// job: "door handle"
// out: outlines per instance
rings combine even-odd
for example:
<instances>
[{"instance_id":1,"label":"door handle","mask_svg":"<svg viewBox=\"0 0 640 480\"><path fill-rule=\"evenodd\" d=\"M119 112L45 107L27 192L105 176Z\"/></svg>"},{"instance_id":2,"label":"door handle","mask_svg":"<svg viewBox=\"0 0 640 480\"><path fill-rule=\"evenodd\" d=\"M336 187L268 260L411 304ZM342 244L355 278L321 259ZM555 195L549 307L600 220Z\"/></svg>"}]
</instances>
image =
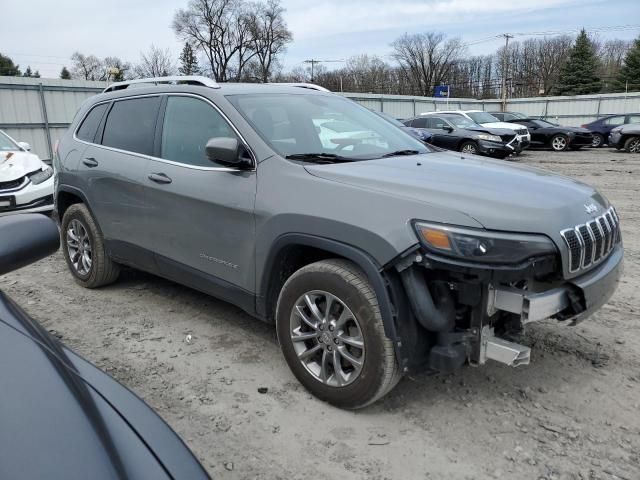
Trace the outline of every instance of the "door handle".
<instances>
[{"instance_id":1,"label":"door handle","mask_svg":"<svg viewBox=\"0 0 640 480\"><path fill-rule=\"evenodd\" d=\"M168 184L172 182L172 179L165 174L163 173L150 173L148 177L151 181L162 184Z\"/></svg>"},{"instance_id":2,"label":"door handle","mask_svg":"<svg viewBox=\"0 0 640 480\"><path fill-rule=\"evenodd\" d=\"M99 164L97 160L95 158L91 157L87 157L82 160L83 164L90 168L97 167Z\"/></svg>"}]
</instances>

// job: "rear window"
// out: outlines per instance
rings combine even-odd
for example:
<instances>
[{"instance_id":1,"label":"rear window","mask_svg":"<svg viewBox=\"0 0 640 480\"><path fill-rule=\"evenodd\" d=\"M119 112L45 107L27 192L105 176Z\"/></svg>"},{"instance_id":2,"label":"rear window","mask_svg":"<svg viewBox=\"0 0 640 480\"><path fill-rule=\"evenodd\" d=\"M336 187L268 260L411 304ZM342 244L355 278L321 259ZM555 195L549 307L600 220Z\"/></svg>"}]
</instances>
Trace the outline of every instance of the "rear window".
<instances>
[{"instance_id":1,"label":"rear window","mask_svg":"<svg viewBox=\"0 0 640 480\"><path fill-rule=\"evenodd\" d=\"M156 121L160 101L160 97L145 97L133 99L116 101L109 113L106 122L102 141L102 145L133 152L152 156Z\"/></svg>"},{"instance_id":2,"label":"rear window","mask_svg":"<svg viewBox=\"0 0 640 480\"><path fill-rule=\"evenodd\" d=\"M89 142L94 142L95 136L100 123L105 112L109 104L107 103L103 103L92 108L85 118L77 132L76 135L78 139Z\"/></svg>"}]
</instances>

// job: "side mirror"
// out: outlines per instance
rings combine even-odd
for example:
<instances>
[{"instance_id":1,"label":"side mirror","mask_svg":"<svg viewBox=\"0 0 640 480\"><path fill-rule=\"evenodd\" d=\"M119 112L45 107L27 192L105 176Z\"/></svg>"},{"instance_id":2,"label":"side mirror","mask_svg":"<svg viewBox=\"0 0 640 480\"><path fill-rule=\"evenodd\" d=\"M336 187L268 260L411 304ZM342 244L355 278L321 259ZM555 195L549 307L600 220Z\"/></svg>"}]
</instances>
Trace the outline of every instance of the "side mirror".
<instances>
[{"instance_id":1,"label":"side mirror","mask_svg":"<svg viewBox=\"0 0 640 480\"><path fill-rule=\"evenodd\" d=\"M209 140L206 145L205 149L207 157L210 161L220 163L229 166L241 168L246 168L251 166L251 161L243 145L240 144L236 138L228 137L217 137Z\"/></svg>"},{"instance_id":2,"label":"side mirror","mask_svg":"<svg viewBox=\"0 0 640 480\"><path fill-rule=\"evenodd\" d=\"M455 129L449 125L445 125L441 128L444 130L450 133Z\"/></svg>"},{"instance_id":3,"label":"side mirror","mask_svg":"<svg viewBox=\"0 0 640 480\"><path fill-rule=\"evenodd\" d=\"M57 226L52 219L41 214L15 214L0 218L0 275L19 269L52 254L58 250L60 237Z\"/></svg>"},{"instance_id":4,"label":"side mirror","mask_svg":"<svg viewBox=\"0 0 640 480\"><path fill-rule=\"evenodd\" d=\"M18 142L18 145L23 149L27 151L31 151L31 147L29 143L25 142Z\"/></svg>"}]
</instances>

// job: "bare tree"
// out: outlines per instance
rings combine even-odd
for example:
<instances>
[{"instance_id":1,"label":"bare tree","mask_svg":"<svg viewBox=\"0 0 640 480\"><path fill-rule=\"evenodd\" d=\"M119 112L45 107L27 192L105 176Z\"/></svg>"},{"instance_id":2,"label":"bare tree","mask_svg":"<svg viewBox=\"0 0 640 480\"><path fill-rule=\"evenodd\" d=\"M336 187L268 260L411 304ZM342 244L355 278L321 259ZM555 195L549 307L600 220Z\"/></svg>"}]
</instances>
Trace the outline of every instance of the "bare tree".
<instances>
[{"instance_id":1,"label":"bare tree","mask_svg":"<svg viewBox=\"0 0 640 480\"><path fill-rule=\"evenodd\" d=\"M176 74L176 67L169 50L167 49L163 50L152 45L147 53L141 53L140 63L134 67L135 75L139 78L152 77L156 77L172 75Z\"/></svg>"},{"instance_id":2,"label":"bare tree","mask_svg":"<svg viewBox=\"0 0 640 480\"><path fill-rule=\"evenodd\" d=\"M71 72L72 78L76 79L95 80L105 80L105 73L102 61L97 57L93 55L85 55L79 52L75 52L71 57L72 65Z\"/></svg>"},{"instance_id":3,"label":"bare tree","mask_svg":"<svg viewBox=\"0 0 640 480\"><path fill-rule=\"evenodd\" d=\"M212 76L218 81L225 81L229 79L233 61L240 47L237 43L238 38L235 29L240 14L241 0L190 0L187 8L178 10L174 16L172 27L175 33L183 40L190 43L195 47L203 52L207 59Z\"/></svg>"},{"instance_id":4,"label":"bare tree","mask_svg":"<svg viewBox=\"0 0 640 480\"><path fill-rule=\"evenodd\" d=\"M393 51L392 56L398 63L400 67L415 83L423 95L427 96L431 95L434 86L444 81L450 73L454 65L464 52L464 47L458 38L446 40L444 34L432 32L417 34L405 34L391 44Z\"/></svg>"},{"instance_id":5,"label":"bare tree","mask_svg":"<svg viewBox=\"0 0 640 480\"><path fill-rule=\"evenodd\" d=\"M285 52L287 46L292 40L292 36L283 17L285 9L280 5L280 0L268 0L266 4L256 3L251 4L250 11L248 15L252 42L251 48L255 53L255 61L258 77L263 82L268 82L273 73L274 67L278 66L278 57Z\"/></svg>"}]
</instances>

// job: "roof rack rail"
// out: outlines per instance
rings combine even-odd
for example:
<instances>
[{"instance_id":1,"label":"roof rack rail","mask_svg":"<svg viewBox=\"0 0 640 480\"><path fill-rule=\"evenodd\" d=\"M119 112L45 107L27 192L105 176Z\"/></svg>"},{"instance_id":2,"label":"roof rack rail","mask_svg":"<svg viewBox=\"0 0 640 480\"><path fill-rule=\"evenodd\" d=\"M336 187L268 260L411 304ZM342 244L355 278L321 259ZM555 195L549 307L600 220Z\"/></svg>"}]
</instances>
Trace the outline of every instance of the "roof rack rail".
<instances>
[{"instance_id":1,"label":"roof rack rail","mask_svg":"<svg viewBox=\"0 0 640 480\"><path fill-rule=\"evenodd\" d=\"M155 85L164 84L172 84L176 85L180 84L205 86L212 88L221 88L216 81L204 76L165 76L163 77L156 77L131 80L113 83L104 89L102 93L110 92L125 89L133 85L138 85L151 84Z\"/></svg>"},{"instance_id":2,"label":"roof rack rail","mask_svg":"<svg viewBox=\"0 0 640 480\"><path fill-rule=\"evenodd\" d=\"M282 83L269 83L270 85L287 86L304 88L316 90L326 92L331 92L331 91L324 87L315 84L309 83L298 83L296 82L292 83L284 82Z\"/></svg>"}]
</instances>

